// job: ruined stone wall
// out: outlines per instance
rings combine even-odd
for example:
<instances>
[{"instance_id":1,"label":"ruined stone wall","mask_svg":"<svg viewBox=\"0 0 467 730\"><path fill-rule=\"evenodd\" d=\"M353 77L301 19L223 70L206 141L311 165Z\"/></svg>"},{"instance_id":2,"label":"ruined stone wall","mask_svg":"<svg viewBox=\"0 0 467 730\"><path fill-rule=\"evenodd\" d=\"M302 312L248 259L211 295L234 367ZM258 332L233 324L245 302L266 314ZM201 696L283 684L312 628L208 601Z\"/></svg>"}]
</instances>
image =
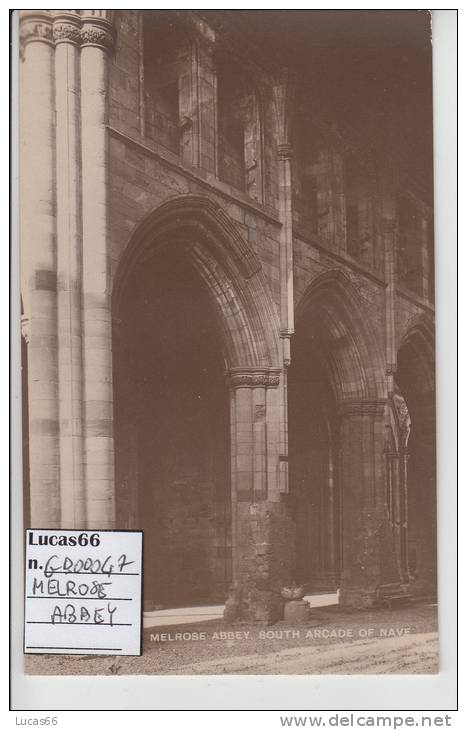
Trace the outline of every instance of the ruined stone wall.
<instances>
[{"instance_id":1,"label":"ruined stone wall","mask_svg":"<svg viewBox=\"0 0 467 730\"><path fill-rule=\"evenodd\" d=\"M388 399L394 391L399 350L413 329L423 329L425 340L433 340L433 308L430 302L431 212L415 200L420 229L408 243L411 251L419 245L416 293L401 268L403 232L398 222L397 202L402 184L384 171L370 178L349 172L349 148L330 119L319 119L320 148L306 161L306 146L294 145L291 132L294 109L291 75L283 69L268 69L243 53L249 88L242 111L244 181L223 182L219 173L219 53L231 59L233 48L196 13L180 13L182 54L159 59L153 68L145 64L143 11L93 11L26 12L24 65L28 103L35 105L22 129L24 170L22 244L29 254L23 273L23 297L28 344L30 460L32 525L109 528L115 525L114 402L112 357L120 357L115 332L121 322L110 298L134 263L132 251L146 258L178 245L196 267L214 310L229 379L230 413L232 497L232 547L236 601L241 615L268 621L281 614L280 586L293 576L295 523L289 507L287 374L303 303L309 301L310 329L329 371L341 449L345 563L342 594L352 606L374 601L379 584L392 581L395 574L385 513L384 446ZM178 98L169 109L172 121L169 144L163 130L149 121L147 92L173 84L178 75ZM210 560L219 575L223 545L211 523L218 515L208 509L190 529L192 536L210 535ZM298 175L314 175L317 222L303 214ZM117 509L118 521L126 508L130 526L138 509L128 492ZM178 548L182 544L179 521L193 519L175 498ZM169 222L158 231L160 209L169 201ZM132 480L139 467L130 453L126 472ZM427 392L433 401L434 380L427 377ZM37 149L41 152L40 171L35 170ZM207 488L207 502L220 500ZM189 585L188 569L178 568ZM170 512L169 488L164 509Z\"/></svg>"},{"instance_id":2,"label":"ruined stone wall","mask_svg":"<svg viewBox=\"0 0 467 730\"><path fill-rule=\"evenodd\" d=\"M110 75L111 86L110 135L110 168L111 250L112 278L115 273L122 254L135 228L147 214L169 198L183 194L195 194L208 195L231 217L240 233L259 257L275 301L279 304L279 240L280 226L277 214L271 207L259 205L244 193L220 181L209 171L201 167L182 165L179 157L156 143L140 134L138 84L138 12L125 11L119 14L118 41ZM273 187L270 181L267 188L270 192Z\"/></svg>"},{"instance_id":3,"label":"ruined stone wall","mask_svg":"<svg viewBox=\"0 0 467 730\"><path fill-rule=\"evenodd\" d=\"M111 267L113 278L134 231L149 214L170 198L190 194L208 196L225 212L258 258L281 323L281 331L293 334L293 324L286 298L293 294L293 307L298 310L303 299L326 272L339 272L352 294L361 325L346 325L349 340L360 337L368 343L361 363L375 401L362 403L358 412L345 417L340 426L344 461L339 465L343 517L344 591L345 600L352 605L372 599L379 584L397 580L394 538L386 517L384 500L383 403L392 386L386 371L396 358L390 354L413 319L432 308L425 297L403 290L397 282L397 256L388 259L387 249L397 245L397 238L388 239L383 217L388 209L379 198L378 180L367 177L365 166L352 158L335 129L319 133L314 153L303 142L290 151L274 115L277 92L264 74L257 79L259 94L254 103L252 95L230 100L238 105L244 133L250 123L243 159L229 159L228 139L222 143L218 165L245 164L242 181L216 167L215 123L223 107L216 108L217 93L228 97L229 88L215 88L229 76L221 72L216 80L213 60L223 47L220 38L215 57L206 43L207 31L195 59L204 90L205 120L196 124L197 143L187 138L191 153L186 155L182 129L179 154L146 128L141 43L141 16L132 10L119 13L116 51L111 67L110 159ZM281 611L277 588L281 581L290 581L294 571L295 519L283 500L262 503L268 492L256 465L251 475L242 472L251 458L249 436L237 434L232 459L233 469L237 474L236 536L234 542L237 580L241 583L232 600L243 605L242 612L259 619ZM361 389L358 372L343 362L343 368L349 368L340 398L356 399ZM316 179L316 222L304 208L303 186L310 174ZM187 80L179 86L185 95L179 108L190 109L190 118L197 120L196 99ZM262 407L252 399L244 425L249 428L251 413ZM261 135L252 117L261 110ZM211 152L195 157L196 144ZM287 164L292 154L292 179L287 178ZM217 120L221 136L228 120ZM248 174L248 153L254 163ZM266 420L277 418L270 409ZM288 278L288 269L293 275L293 288ZM351 205L357 210L352 224ZM285 165L281 174L278 159ZM396 269L387 266L394 259Z\"/></svg>"},{"instance_id":4,"label":"ruined stone wall","mask_svg":"<svg viewBox=\"0 0 467 730\"><path fill-rule=\"evenodd\" d=\"M264 205L259 204L243 192L218 180L213 173L211 163L197 167L181 164L180 156L173 154L140 132L143 128L140 74L141 16L137 11L121 11L117 17L116 46L110 69L110 173L111 239L112 273L116 270L120 257L135 228L148 213L169 197L191 193L211 196L233 220L241 233L260 259L275 301L279 304L279 249L280 227L277 205L277 161L274 146L274 123L272 111L271 90L262 80L262 101L264 136L262 167L263 171ZM376 200L372 206L373 222L370 241L365 244L370 252L357 256L352 254L351 242L346 240L345 215L343 224L339 218L344 188L345 159L343 171L339 173L338 154L334 153L334 158L329 163L326 177L331 204L327 205L329 224L325 230L307 232L296 216L293 259L294 273L294 298L296 304L316 275L330 268L340 268L359 280L359 287L365 300L371 301L371 316L379 333L384 329L380 318L383 311L382 298L386 280L381 240L380 207ZM407 291L396 297L395 311L397 332L401 333L411 316L423 311L431 311L426 283L425 296ZM336 182L336 175L343 178Z\"/></svg>"}]
</instances>

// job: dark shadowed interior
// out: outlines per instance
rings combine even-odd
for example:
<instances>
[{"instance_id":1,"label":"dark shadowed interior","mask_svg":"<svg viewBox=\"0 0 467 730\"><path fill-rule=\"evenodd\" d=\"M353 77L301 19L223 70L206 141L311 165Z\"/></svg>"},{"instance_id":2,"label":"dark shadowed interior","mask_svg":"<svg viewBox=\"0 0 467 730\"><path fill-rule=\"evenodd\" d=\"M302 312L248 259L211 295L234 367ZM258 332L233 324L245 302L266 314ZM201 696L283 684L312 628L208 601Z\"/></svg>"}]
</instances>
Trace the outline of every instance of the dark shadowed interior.
<instances>
[{"instance_id":1,"label":"dark shadowed interior","mask_svg":"<svg viewBox=\"0 0 467 730\"><path fill-rule=\"evenodd\" d=\"M296 582L307 585L309 591L330 591L338 588L340 568L340 504L338 484L335 426L335 404L330 387L325 364L322 360L322 347L316 337L307 335L305 326L298 326L292 348L292 362L289 370L288 383L289 409L289 463L290 489L294 507L296 527Z\"/></svg>"},{"instance_id":2,"label":"dark shadowed interior","mask_svg":"<svg viewBox=\"0 0 467 730\"><path fill-rule=\"evenodd\" d=\"M196 272L180 256L167 252L145 263L134 271L135 280L127 288L128 296L121 309L123 335L116 355L117 361L117 484L120 490L120 510L127 511L128 525L145 530L145 606L187 605L224 599L230 579L230 501L228 468L228 421L227 398L219 333L208 297Z\"/></svg>"}]
</instances>

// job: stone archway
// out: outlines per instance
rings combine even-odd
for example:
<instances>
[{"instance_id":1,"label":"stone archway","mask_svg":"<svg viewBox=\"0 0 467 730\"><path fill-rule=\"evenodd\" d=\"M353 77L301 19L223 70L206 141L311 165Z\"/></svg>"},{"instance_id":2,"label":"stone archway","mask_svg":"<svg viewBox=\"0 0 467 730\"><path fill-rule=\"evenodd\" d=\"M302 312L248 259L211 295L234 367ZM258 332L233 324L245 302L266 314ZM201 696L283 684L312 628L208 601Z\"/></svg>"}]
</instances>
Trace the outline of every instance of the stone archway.
<instances>
[{"instance_id":1,"label":"stone archway","mask_svg":"<svg viewBox=\"0 0 467 730\"><path fill-rule=\"evenodd\" d=\"M407 440L405 460L406 496L406 542L408 575L413 583L413 590L418 593L436 594L437 551L436 538L436 409L435 386L434 329L433 323L426 317L419 317L410 323L399 345L395 380L406 403L410 420L410 434Z\"/></svg>"},{"instance_id":2,"label":"stone archway","mask_svg":"<svg viewBox=\"0 0 467 730\"><path fill-rule=\"evenodd\" d=\"M271 498L277 488L271 476L276 476L278 455L280 369L277 316L259 262L225 214L207 197L184 196L169 200L145 219L135 232L119 266L113 292L117 510L120 522L146 529L147 598L155 605L225 600L229 584L244 585L252 574L250 542L242 539L252 514L251 505ZM265 429L271 411L271 429Z\"/></svg>"},{"instance_id":3,"label":"stone archway","mask_svg":"<svg viewBox=\"0 0 467 730\"><path fill-rule=\"evenodd\" d=\"M279 360L278 319L266 279L257 256L244 240L231 220L215 202L204 196L185 195L172 198L148 215L137 228L122 257L113 286L113 308L117 318L122 293L135 263L149 260L163 251L166 246L181 248L197 271L205 284L221 329L229 368L243 367L258 368L278 367Z\"/></svg>"},{"instance_id":4,"label":"stone archway","mask_svg":"<svg viewBox=\"0 0 467 730\"><path fill-rule=\"evenodd\" d=\"M288 376L289 406L289 434L291 493L295 508L297 531L297 578L313 590L329 590L340 586L340 603L346 605L368 605L375 602L379 585L393 579L396 574L391 555L382 561L385 540L384 491L384 417L386 400L382 385L384 369L380 346L371 325L364 317L362 304L351 282L341 271L330 271L316 278L298 305L296 315L296 330L292 344L292 360Z\"/></svg>"}]
</instances>

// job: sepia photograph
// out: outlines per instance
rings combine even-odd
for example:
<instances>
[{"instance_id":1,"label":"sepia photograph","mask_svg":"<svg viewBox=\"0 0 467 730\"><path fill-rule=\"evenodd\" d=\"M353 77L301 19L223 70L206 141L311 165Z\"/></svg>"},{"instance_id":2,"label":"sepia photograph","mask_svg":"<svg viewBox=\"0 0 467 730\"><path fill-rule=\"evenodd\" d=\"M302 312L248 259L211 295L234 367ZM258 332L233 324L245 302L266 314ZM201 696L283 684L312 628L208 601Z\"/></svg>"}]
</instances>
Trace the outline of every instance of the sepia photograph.
<instances>
[{"instance_id":1,"label":"sepia photograph","mask_svg":"<svg viewBox=\"0 0 467 730\"><path fill-rule=\"evenodd\" d=\"M19 215L20 221L23 516L26 549L26 618L25 673L36 675L432 675L438 672L435 312L433 182L432 15L430 10L106 10L21 10L19 14Z\"/></svg>"}]
</instances>

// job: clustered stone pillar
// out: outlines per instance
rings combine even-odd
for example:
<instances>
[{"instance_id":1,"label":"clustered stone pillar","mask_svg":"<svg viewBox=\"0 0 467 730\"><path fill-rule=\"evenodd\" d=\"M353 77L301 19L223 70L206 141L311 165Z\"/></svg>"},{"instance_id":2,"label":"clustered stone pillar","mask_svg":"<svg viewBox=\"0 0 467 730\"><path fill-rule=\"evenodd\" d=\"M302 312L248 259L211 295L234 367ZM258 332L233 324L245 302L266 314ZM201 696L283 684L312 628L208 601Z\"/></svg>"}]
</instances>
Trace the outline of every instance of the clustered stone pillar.
<instances>
[{"instance_id":1,"label":"clustered stone pillar","mask_svg":"<svg viewBox=\"0 0 467 730\"><path fill-rule=\"evenodd\" d=\"M385 290L385 331L386 383L389 407L396 390L395 378L397 367L396 329L395 316L396 308L395 304L397 277L396 259L398 242L398 234L396 200L396 183L394 171L387 163L381 176L381 231L383 239ZM396 585L408 584L407 541L406 474L403 469L407 459L406 445L401 442L398 427L396 427L397 433L393 434L390 446L385 449L386 471L386 510L392 536L392 540L386 539L386 551L393 551L397 568L394 573L392 582ZM388 429L392 428L389 422Z\"/></svg>"},{"instance_id":2,"label":"clustered stone pillar","mask_svg":"<svg viewBox=\"0 0 467 730\"><path fill-rule=\"evenodd\" d=\"M232 523L233 593L227 604L225 616L229 619L241 618L266 622L277 620L282 616L282 600L279 589L290 581L293 558L293 524L280 493L279 467L281 443L280 426L280 369L235 368L228 373L231 396Z\"/></svg>"},{"instance_id":3,"label":"clustered stone pillar","mask_svg":"<svg viewBox=\"0 0 467 730\"><path fill-rule=\"evenodd\" d=\"M285 338L290 337L294 330L293 270L293 230L292 207L292 171L291 167L292 149L289 143L280 144L278 150L279 174L279 214L282 225L280 243L280 266L281 288L281 333ZM284 358L288 361L291 354L287 352Z\"/></svg>"},{"instance_id":4,"label":"clustered stone pillar","mask_svg":"<svg viewBox=\"0 0 467 730\"><path fill-rule=\"evenodd\" d=\"M396 550L399 562L399 571L401 584L409 584L408 545L408 496L407 487L409 451L408 446L411 427L411 419L406 402L397 389L392 396L392 403L396 416L397 442L398 446L396 467L397 471L394 476L394 487L393 494L395 511L393 523L396 540Z\"/></svg>"},{"instance_id":5,"label":"clustered stone pillar","mask_svg":"<svg viewBox=\"0 0 467 730\"><path fill-rule=\"evenodd\" d=\"M82 413L82 389L81 278L81 196L80 161L80 89L79 74L80 18L77 10L54 15L53 36L56 44L55 57L56 148L57 232L59 375L61 528L85 527L86 511L84 487L84 472Z\"/></svg>"},{"instance_id":6,"label":"clustered stone pillar","mask_svg":"<svg viewBox=\"0 0 467 730\"><path fill-rule=\"evenodd\" d=\"M385 296L385 338L386 360L386 370L388 393L390 396L394 391L394 377L397 367L396 359L395 326L395 296L396 278L395 251L397 230L394 207L386 202L384 206L383 219L384 259L385 263L384 267L386 283Z\"/></svg>"},{"instance_id":7,"label":"clustered stone pillar","mask_svg":"<svg viewBox=\"0 0 467 730\"><path fill-rule=\"evenodd\" d=\"M361 608L372 605L377 601L379 586L399 581L399 575L395 552L387 542L388 522L386 507L386 484L384 444L384 418L386 400L360 400L341 403L341 430L340 437L341 457L340 470L341 478L343 521L343 561L340 594L341 605Z\"/></svg>"},{"instance_id":8,"label":"clustered stone pillar","mask_svg":"<svg viewBox=\"0 0 467 730\"><path fill-rule=\"evenodd\" d=\"M409 582L408 547L408 493L407 489L408 469L408 465L409 455L407 446L402 446L401 450L399 466L400 470L400 534L399 538L400 548L400 569L401 581L407 585Z\"/></svg>"},{"instance_id":9,"label":"clustered stone pillar","mask_svg":"<svg viewBox=\"0 0 467 730\"><path fill-rule=\"evenodd\" d=\"M280 294L281 298L280 311L282 354L284 367L282 381L280 385L281 407L280 415L281 431L281 457L279 465L280 491L288 494L288 415L287 392L287 369L290 364L290 340L294 331L294 299L293 276L293 230L292 207L292 149L289 143L281 143L278 148L279 180L279 213L282 225L280 237Z\"/></svg>"},{"instance_id":10,"label":"clustered stone pillar","mask_svg":"<svg viewBox=\"0 0 467 730\"><path fill-rule=\"evenodd\" d=\"M81 57L82 174L83 237L82 285L83 299L83 352L85 463L87 511L88 528L112 528L115 520L113 428L112 359L112 335L108 238L109 233L108 208L108 100L107 96L108 78L107 55L113 44L112 27L108 18L108 11L84 11L83 17Z\"/></svg>"},{"instance_id":11,"label":"clustered stone pillar","mask_svg":"<svg viewBox=\"0 0 467 730\"><path fill-rule=\"evenodd\" d=\"M418 594L435 595L437 582L437 543L436 512L437 508L436 489L436 419L435 392L423 389L415 398L413 409L413 432L409 440L409 448L412 452L408 463L407 486L412 498L411 522L409 522L409 538L415 539L416 549L416 571L414 589Z\"/></svg>"},{"instance_id":12,"label":"clustered stone pillar","mask_svg":"<svg viewBox=\"0 0 467 730\"><path fill-rule=\"evenodd\" d=\"M295 86L295 79L288 69L283 69L277 84L273 90L276 115L278 181L278 203L281 226L279 248L280 314L280 334L282 346L282 360L283 368L279 391L280 451L278 469L278 485L280 493L287 494L289 490L288 467L288 413L287 370L290 364L290 341L294 331L294 313L293 242L293 190L291 133L292 125L292 104Z\"/></svg>"},{"instance_id":13,"label":"clustered stone pillar","mask_svg":"<svg viewBox=\"0 0 467 730\"><path fill-rule=\"evenodd\" d=\"M336 497L335 492L334 455L332 441L332 437L330 434L330 441L328 451L327 499L326 508L326 530L325 534L326 554L325 558L326 562L326 572L328 580L330 580L333 586L336 586L337 568L336 539L335 501Z\"/></svg>"},{"instance_id":14,"label":"clustered stone pillar","mask_svg":"<svg viewBox=\"0 0 467 730\"><path fill-rule=\"evenodd\" d=\"M398 581L401 585L408 585L410 580L408 564L408 512L407 489L407 467L409 456L405 440L400 439L399 428L394 429L393 425L389 422L385 429L391 434L385 450L386 470L386 509L389 523L391 527L398 572Z\"/></svg>"},{"instance_id":15,"label":"clustered stone pillar","mask_svg":"<svg viewBox=\"0 0 467 730\"><path fill-rule=\"evenodd\" d=\"M22 13L20 30L22 49L20 84L20 197L21 217L20 226L23 306L25 321L25 334L28 345L29 454L30 476L30 522L33 527L60 527L60 497L57 321L57 264L55 206L55 151L54 46L52 35L52 17L48 11Z\"/></svg>"},{"instance_id":16,"label":"clustered stone pillar","mask_svg":"<svg viewBox=\"0 0 467 730\"><path fill-rule=\"evenodd\" d=\"M22 286L25 331L28 347L29 444L31 525L39 527L86 527L107 528L114 526L114 471L113 458L110 285L108 248L107 55L114 42L109 10L68 11L22 11L20 21L22 53L20 141Z\"/></svg>"}]
</instances>

